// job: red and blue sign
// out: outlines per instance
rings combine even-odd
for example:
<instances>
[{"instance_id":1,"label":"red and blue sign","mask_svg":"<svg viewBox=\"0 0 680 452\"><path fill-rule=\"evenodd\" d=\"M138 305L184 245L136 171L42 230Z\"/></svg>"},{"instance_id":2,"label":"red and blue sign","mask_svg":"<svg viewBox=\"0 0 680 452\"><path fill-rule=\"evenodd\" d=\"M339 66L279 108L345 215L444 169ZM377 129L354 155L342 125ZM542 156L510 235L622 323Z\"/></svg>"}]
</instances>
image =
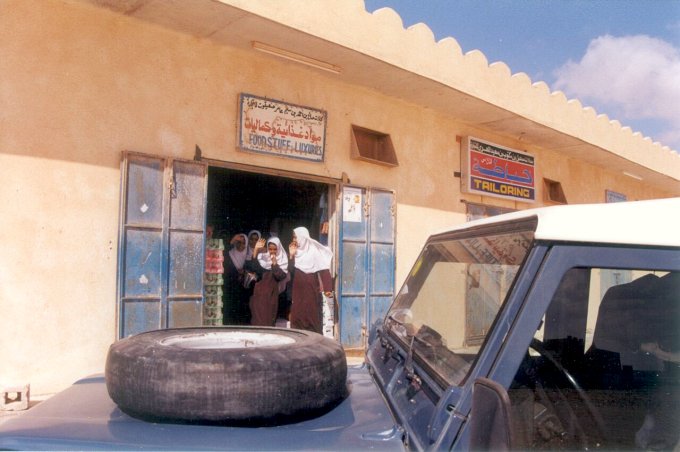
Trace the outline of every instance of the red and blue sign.
<instances>
[{"instance_id":1,"label":"red and blue sign","mask_svg":"<svg viewBox=\"0 0 680 452\"><path fill-rule=\"evenodd\" d=\"M466 192L529 202L535 202L535 157L526 153L509 149L467 136L463 153L464 188Z\"/></svg>"}]
</instances>

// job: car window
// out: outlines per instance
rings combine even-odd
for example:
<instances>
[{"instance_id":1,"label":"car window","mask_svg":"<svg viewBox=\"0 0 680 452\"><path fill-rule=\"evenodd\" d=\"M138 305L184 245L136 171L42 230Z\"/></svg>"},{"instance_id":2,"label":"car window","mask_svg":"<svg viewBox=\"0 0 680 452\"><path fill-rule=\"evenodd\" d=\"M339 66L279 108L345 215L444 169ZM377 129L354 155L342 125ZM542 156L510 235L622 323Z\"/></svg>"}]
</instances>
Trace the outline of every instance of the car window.
<instances>
[{"instance_id":1,"label":"car window","mask_svg":"<svg viewBox=\"0 0 680 452\"><path fill-rule=\"evenodd\" d=\"M480 349L481 345L513 282L520 265L527 255L533 236L531 230L493 235L455 240L440 240L427 245L415 265L387 315L386 326L412 353L414 357L448 385L459 385L465 378Z\"/></svg>"},{"instance_id":2,"label":"car window","mask_svg":"<svg viewBox=\"0 0 680 452\"><path fill-rule=\"evenodd\" d=\"M515 436L522 449L565 448L569 449L602 448L607 450L620 449L672 449L679 446L680 425L680 273L590 268L576 268L567 272L552 300L508 392L513 406Z\"/></svg>"}]
</instances>

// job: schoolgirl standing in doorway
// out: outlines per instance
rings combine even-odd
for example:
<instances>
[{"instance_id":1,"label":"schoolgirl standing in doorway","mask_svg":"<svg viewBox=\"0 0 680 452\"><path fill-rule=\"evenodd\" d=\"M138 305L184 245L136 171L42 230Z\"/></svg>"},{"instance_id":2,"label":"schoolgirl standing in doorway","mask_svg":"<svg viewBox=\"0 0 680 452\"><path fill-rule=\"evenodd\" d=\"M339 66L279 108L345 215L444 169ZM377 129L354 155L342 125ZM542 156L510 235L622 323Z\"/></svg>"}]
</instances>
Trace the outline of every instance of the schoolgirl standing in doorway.
<instances>
[{"instance_id":1,"label":"schoolgirl standing in doorway","mask_svg":"<svg viewBox=\"0 0 680 452\"><path fill-rule=\"evenodd\" d=\"M265 244L264 239L259 239L253 252L256 258L251 261L255 266L254 270L260 275L258 282L254 286L253 293L250 299L251 325L262 326L275 326L278 309L279 294L285 290L288 279L288 258L282 245L278 238L272 236Z\"/></svg>"},{"instance_id":2,"label":"schoolgirl standing in doorway","mask_svg":"<svg viewBox=\"0 0 680 452\"><path fill-rule=\"evenodd\" d=\"M305 227L294 228L293 240L289 247L291 267L292 289L291 293L292 303L290 317L291 328L302 329L322 333L322 290L328 298L332 296L333 290L330 269L333 254L330 249L310 237L309 232Z\"/></svg>"}]
</instances>

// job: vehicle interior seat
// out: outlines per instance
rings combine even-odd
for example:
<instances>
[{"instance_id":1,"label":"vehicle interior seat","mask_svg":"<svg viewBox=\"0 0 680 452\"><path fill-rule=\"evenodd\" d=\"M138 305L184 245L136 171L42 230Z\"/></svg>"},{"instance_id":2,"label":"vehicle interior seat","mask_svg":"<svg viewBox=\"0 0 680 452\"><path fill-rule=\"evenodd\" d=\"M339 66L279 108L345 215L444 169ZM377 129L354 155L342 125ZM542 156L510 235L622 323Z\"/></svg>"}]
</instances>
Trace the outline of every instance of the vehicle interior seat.
<instances>
[{"instance_id":1,"label":"vehicle interior seat","mask_svg":"<svg viewBox=\"0 0 680 452\"><path fill-rule=\"evenodd\" d=\"M637 436L649 422L651 412L658 411L649 429L657 431L648 434L665 443L664 437L676 435L677 427L668 429L661 426L665 421L677 422L677 401L662 400L660 394L675 394L677 390L660 390L668 385L677 385L677 378L680 372L669 373L669 367L678 366L663 359L656 353L650 353L643 344L656 344L661 350L678 351L678 322L680 314L680 278L678 273L670 273L660 278L652 273L629 283L612 287L606 293L600 306L592 345L586 354L586 379L590 398L601 414L609 435L617 445L640 446Z\"/></svg>"},{"instance_id":2,"label":"vehicle interior seat","mask_svg":"<svg viewBox=\"0 0 680 452\"><path fill-rule=\"evenodd\" d=\"M601 389L625 389L633 384L633 371L646 370L662 370L662 363L657 358L646 353L640 348L643 343L654 342L654 329L648 321L659 277L653 274L648 274L629 283L613 286L606 291L599 308L592 345L585 355L586 366L588 373L586 377L588 386Z\"/></svg>"}]
</instances>

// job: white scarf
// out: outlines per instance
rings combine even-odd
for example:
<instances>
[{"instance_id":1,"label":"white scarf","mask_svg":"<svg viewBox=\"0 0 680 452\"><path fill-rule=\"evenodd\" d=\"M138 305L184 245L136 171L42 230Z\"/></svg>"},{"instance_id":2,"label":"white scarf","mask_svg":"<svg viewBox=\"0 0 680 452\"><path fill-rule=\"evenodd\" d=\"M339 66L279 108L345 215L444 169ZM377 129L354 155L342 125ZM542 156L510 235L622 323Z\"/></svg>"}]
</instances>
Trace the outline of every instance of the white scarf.
<instances>
[{"instance_id":1,"label":"white scarf","mask_svg":"<svg viewBox=\"0 0 680 452\"><path fill-rule=\"evenodd\" d=\"M267 240L265 252L258 254L258 260L263 269L271 270L272 266L272 260L268 250L268 245L271 243L275 244L277 248L276 260L278 265L283 271L287 273L288 265L288 258L286 253L278 237L273 237Z\"/></svg>"},{"instance_id":2,"label":"white scarf","mask_svg":"<svg viewBox=\"0 0 680 452\"><path fill-rule=\"evenodd\" d=\"M241 237L245 240L246 246L242 251L239 251L235 245L230 249L229 254L231 260L235 267L239 270L243 269L246 258L247 252L248 240L246 235L242 233L234 235L237 237Z\"/></svg>"},{"instance_id":3,"label":"white scarf","mask_svg":"<svg viewBox=\"0 0 680 452\"><path fill-rule=\"evenodd\" d=\"M253 258L253 254L254 248L251 248L249 243L249 239L252 234L256 234L258 238L258 241L261 237L261 235L260 231L256 230L252 230L247 234L246 249L247 253L246 255L246 259L249 260Z\"/></svg>"},{"instance_id":4,"label":"white scarf","mask_svg":"<svg viewBox=\"0 0 680 452\"><path fill-rule=\"evenodd\" d=\"M304 227L299 227L294 229L298 247L295 257L295 267L306 273L315 273L322 270L329 270L333 256L332 251L328 248L310 237L308 230Z\"/></svg>"}]
</instances>

